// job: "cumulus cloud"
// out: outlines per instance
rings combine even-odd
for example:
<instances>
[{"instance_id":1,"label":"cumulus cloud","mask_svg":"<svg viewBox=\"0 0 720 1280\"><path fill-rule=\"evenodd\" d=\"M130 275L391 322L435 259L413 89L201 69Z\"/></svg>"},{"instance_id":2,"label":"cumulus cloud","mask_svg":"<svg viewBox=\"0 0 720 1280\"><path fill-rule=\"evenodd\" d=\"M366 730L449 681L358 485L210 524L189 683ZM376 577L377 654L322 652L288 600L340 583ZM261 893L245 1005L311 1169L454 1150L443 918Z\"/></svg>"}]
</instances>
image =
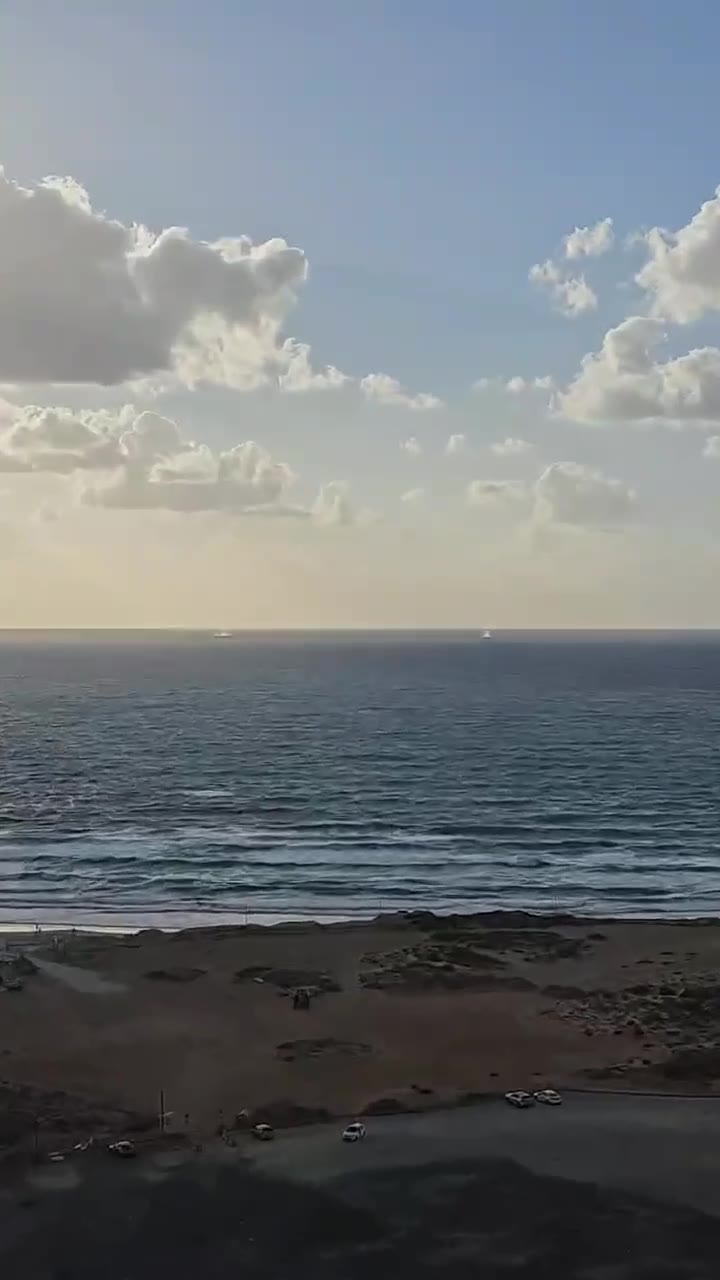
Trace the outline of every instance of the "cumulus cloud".
<instances>
[{"instance_id":1,"label":"cumulus cloud","mask_svg":"<svg viewBox=\"0 0 720 1280\"><path fill-rule=\"evenodd\" d=\"M339 482L331 482L321 487L311 513L321 525L348 525L354 522L354 511L348 495L347 487Z\"/></svg>"},{"instance_id":2,"label":"cumulus cloud","mask_svg":"<svg viewBox=\"0 0 720 1280\"><path fill-rule=\"evenodd\" d=\"M92 412L29 405L19 408L11 405L3 419L8 425L0 434L0 472L41 472L68 474L74 471L110 469L120 465L124 458L121 441L123 428L133 419L134 411L129 405L114 413L104 411Z\"/></svg>"},{"instance_id":3,"label":"cumulus cloud","mask_svg":"<svg viewBox=\"0 0 720 1280\"><path fill-rule=\"evenodd\" d=\"M416 437L412 436L405 440L401 445L401 449L410 455L416 457L421 455L423 451L422 446Z\"/></svg>"},{"instance_id":4,"label":"cumulus cloud","mask_svg":"<svg viewBox=\"0 0 720 1280\"><path fill-rule=\"evenodd\" d=\"M507 392L511 394L520 394L524 392L529 385L523 377L519 376L514 376L509 379L505 385Z\"/></svg>"},{"instance_id":5,"label":"cumulus cloud","mask_svg":"<svg viewBox=\"0 0 720 1280\"><path fill-rule=\"evenodd\" d=\"M441 401L429 393L412 394L386 373L372 373L358 380L329 365L313 366L309 345L281 336L282 326L308 273L305 253L277 237L256 245L246 236L225 237L209 242L193 239L187 230L174 226L155 233L140 225L127 225L95 210L85 189L71 178L49 177L27 188L11 180L0 167L0 384L83 383L111 386L132 381L159 389L221 385L245 391L269 385L288 393L354 388L354 393L383 405L418 411L439 408Z\"/></svg>"},{"instance_id":6,"label":"cumulus cloud","mask_svg":"<svg viewBox=\"0 0 720 1280\"><path fill-rule=\"evenodd\" d=\"M570 317L574 317L596 308L598 303L597 296L586 280L584 276L574 277L564 276L560 268L550 258L541 264L534 264L529 270L529 280L548 289L562 313Z\"/></svg>"},{"instance_id":7,"label":"cumulus cloud","mask_svg":"<svg viewBox=\"0 0 720 1280\"><path fill-rule=\"evenodd\" d=\"M557 407L568 417L578 421L596 422L662 420L678 424L720 421L720 350L710 347L695 349L685 355L663 361L655 360L655 349L666 339L664 323L656 317L631 316L606 334L599 352L589 354L583 359L579 373L557 400Z\"/></svg>"},{"instance_id":8,"label":"cumulus cloud","mask_svg":"<svg viewBox=\"0 0 720 1280\"><path fill-rule=\"evenodd\" d=\"M402 494L400 499L403 503L412 504L416 504L422 501L425 496L425 489L421 488L413 488Z\"/></svg>"},{"instance_id":9,"label":"cumulus cloud","mask_svg":"<svg viewBox=\"0 0 720 1280\"><path fill-rule=\"evenodd\" d=\"M702 316L705 312L720 309L720 186L713 198L704 203L688 224L673 233L655 226L641 238L648 252L648 260L635 278L640 287L650 294L654 314L679 323L688 323Z\"/></svg>"},{"instance_id":10,"label":"cumulus cloud","mask_svg":"<svg viewBox=\"0 0 720 1280\"><path fill-rule=\"evenodd\" d=\"M421 411L433 410L442 407L442 401L436 396L426 393L411 394L406 391L397 380L386 374L377 373L368 375L360 380L360 387L364 395L369 399L386 406Z\"/></svg>"},{"instance_id":11,"label":"cumulus cloud","mask_svg":"<svg viewBox=\"0 0 720 1280\"><path fill-rule=\"evenodd\" d=\"M344 485L326 484L311 509L287 501L295 479L290 468L252 440L218 452L186 438L175 421L149 410L137 416L130 405L116 412L75 412L67 409L30 406L15 410L10 425L0 437L0 471L59 474L100 472L104 474L84 487L80 494L85 505L116 510L165 510L181 513L218 512L234 515L314 518L321 524L348 524L355 518Z\"/></svg>"},{"instance_id":12,"label":"cumulus cloud","mask_svg":"<svg viewBox=\"0 0 720 1280\"><path fill-rule=\"evenodd\" d=\"M563 239L565 258L572 260L584 257L591 257L598 256L608 251L614 243L613 218L607 217L591 226L582 228L577 227Z\"/></svg>"},{"instance_id":13,"label":"cumulus cloud","mask_svg":"<svg viewBox=\"0 0 720 1280\"><path fill-rule=\"evenodd\" d=\"M466 446L466 436L462 433L454 433L448 439L445 451L448 456L458 456L464 453Z\"/></svg>"},{"instance_id":14,"label":"cumulus cloud","mask_svg":"<svg viewBox=\"0 0 720 1280\"><path fill-rule=\"evenodd\" d=\"M477 380L473 385L473 390L484 391L493 389L505 392L513 396L518 396L538 391L543 392L553 391L555 384L551 375L528 377L520 375L514 375L507 379L483 377Z\"/></svg>"},{"instance_id":15,"label":"cumulus cloud","mask_svg":"<svg viewBox=\"0 0 720 1280\"><path fill-rule=\"evenodd\" d=\"M605 475L601 471L574 462L558 462L550 465L540 475L533 486L534 512L537 520L561 524L607 528L623 524L634 516L637 494L618 480Z\"/></svg>"},{"instance_id":16,"label":"cumulus cloud","mask_svg":"<svg viewBox=\"0 0 720 1280\"><path fill-rule=\"evenodd\" d=\"M491 445L491 450L496 456L506 457L519 456L528 452L533 447L529 442L519 438L507 437L504 441L498 442Z\"/></svg>"},{"instance_id":17,"label":"cumulus cloud","mask_svg":"<svg viewBox=\"0 0 720 1280\"><path fill-rule=\"evenodd\" d=\"M504 390L513 395L520 395L534 391L549 391L553 389L554 383L551 376L547 375L530 378L526 378L522 376L516 375L508 379L504 384Z\"/></svg>"},{"instance_id":18,"label":"cumulus cloud","mask_svg":"<svg viewBox=\"0 0 720 1280\"><path fill-rule=\"evenodd\" d=\"M268 452L250 440L214 455L205 447L182 441L176 424L155 414L142 415L121 441L126 464L106 483L86 488L82 498L88 505L127 510L161 509L187 513L214 511L235 514L307 514L300 509L287 506L286 497L294 478L288 466L272 459Z\"/></svg>"},{"instance_id":19,"label":"cumulus cloud","mask_svg":"<svg viewBox=\"0 0 720 1280\"><path fill-rule=\"evenodd\" d=\"M176 367L186 351L191 357L203 344L201 325L206 317L221 323L230 333L241 331L270 346L308 267L302 251L277 238L255 246L247 237L221 239L211 243L193 240L183 228L169 228L156 235L141 227L126 225L93 210L87 192L71 179L47 179L32 187L22 187L0 171L0 382L82 382L109 385Z\"/></svg>"},{"instance_id":20,"label":"cumulus cloud","mask_svg":"<svg viewBox=\"0 0 720 1280\"><path fill-rule=\"evenodd\" d=\"M470 505L504 511L522 518L530 516L535 526L548 525L581 527L608 530L623 525L633 518L636 508L636 493L622 482L596 469L574 462L557 462L546 467L532 484L503 481L472 481L465 493Z\"/></svg>"},{"instance_id":21,"label":"cumulus cloud","mask_svg":"<svg viewBox=\"0 0 720 1280\"><path fill-rule=\"evenodd\" d=\"M293 339L287 339L283 344L279 357L279 363L286 361L284 371L279 374L278 381L281 390L289 392L297 392L337 390L353 384L353 379L331 365L318 369L314 369L311 360L311 350L309 345L297 342Z\"/></svg>"}]
</instances>

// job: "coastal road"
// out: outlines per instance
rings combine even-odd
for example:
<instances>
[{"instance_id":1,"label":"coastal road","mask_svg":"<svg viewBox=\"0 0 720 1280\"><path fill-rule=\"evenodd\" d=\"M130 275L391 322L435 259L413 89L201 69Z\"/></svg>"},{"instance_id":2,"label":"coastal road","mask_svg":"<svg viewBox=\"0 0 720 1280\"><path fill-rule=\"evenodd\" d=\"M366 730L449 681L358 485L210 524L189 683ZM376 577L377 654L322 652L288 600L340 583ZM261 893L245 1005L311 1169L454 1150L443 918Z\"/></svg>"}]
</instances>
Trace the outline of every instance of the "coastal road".
<instances>
[{"instance_id":1,"label":"coastal road","mask_svg":"<svg viewBox=\"0 0 720 1280\"><path fill-rule=\"evenodd\" d=\"M249 1280L385 1280L508 1280L682 1280L716 1280L720 1253L720 1101L569 1094L563 1107L515 1111L496 1098L470 1108L369 1120L365 1143L342 1144L340 1123L277 1134L274 1143L241 1142L235 1149L215 1142L200 1153L175 1151L121 1163L98 1151L60 1165L45 1164L0 1187L0 1275L6 1280L155 1280L169 1274L176 1280L220 1280L237 1275Z\"/></svg>"},{"instance_id":2,"label":"coastal road","mask_svg":"<svg viewBox=\"0 0 720 1280\"><path fill-rule=\"evenodd\" d=\"M720 1217L720 1099L569 1093L561 1107L537 1106L521 1111L496 1098L472 1107L366 1120L369 1135L363 1143L348 1145L339 1141L342 1125L313 1127L279 1135L274 1143L251 1147L253 1162L272 1175L320 1184L354 1171L493 1158L510 1158L537 1174L587 1181L679 1202Z\"/></svg>"}]
</instances>

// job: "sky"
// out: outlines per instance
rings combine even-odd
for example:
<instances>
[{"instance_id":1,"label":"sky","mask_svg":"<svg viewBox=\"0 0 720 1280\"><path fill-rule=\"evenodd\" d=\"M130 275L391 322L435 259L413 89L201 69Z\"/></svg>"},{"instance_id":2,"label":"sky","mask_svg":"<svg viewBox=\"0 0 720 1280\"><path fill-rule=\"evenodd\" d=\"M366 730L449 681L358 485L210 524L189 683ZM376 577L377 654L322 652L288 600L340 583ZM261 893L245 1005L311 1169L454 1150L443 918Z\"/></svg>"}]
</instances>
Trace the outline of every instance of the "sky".
<instances>
[{"instance_id":1,"label":"sky","mask_svg":"<svg viewBox=\"0 0 720 1280\"><path fill-rule=\"evenodd\" d=\"M720 158L711 132L720 104L717 58L720 10L704 0L638 0L579 6L575 0L365 0L359 5L281 0L124 0L0 0L0 627L720 627Z\"/></svg>"}]
</instances>

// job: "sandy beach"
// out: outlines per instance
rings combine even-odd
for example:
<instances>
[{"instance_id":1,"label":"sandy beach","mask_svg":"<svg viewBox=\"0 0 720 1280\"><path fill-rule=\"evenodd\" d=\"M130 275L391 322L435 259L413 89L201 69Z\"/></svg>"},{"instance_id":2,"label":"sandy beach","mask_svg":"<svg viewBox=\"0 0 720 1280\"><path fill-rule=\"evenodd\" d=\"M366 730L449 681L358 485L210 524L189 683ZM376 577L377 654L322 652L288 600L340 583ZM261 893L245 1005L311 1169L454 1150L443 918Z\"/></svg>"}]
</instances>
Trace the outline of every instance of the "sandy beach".
<instances>
[{"instance_id":1,"label":"sandy beach","mask_svg":"<svg viewBox=\"0 0 720 1280\"><path fill-rule=\"evenodd\" d=\"M202 928L170 933L151 930L132 935L64 934L57 946L48 935L7 935L0 1005L0 1142L4 1151L26 1147L38 1126L46 1143L100 1132L118 1134L154 1127L162 1089L171 1127L202 1138L244 1109L282 1124L333 1116L456 1105L473 1095L546 1085L708 1094L720 1088L720 922L622 922L498 913L445 917L416 912L352 924ZM296 1008L293 993L302 987L310 993L309 1008Z\"/></svg>"}]
</instances>

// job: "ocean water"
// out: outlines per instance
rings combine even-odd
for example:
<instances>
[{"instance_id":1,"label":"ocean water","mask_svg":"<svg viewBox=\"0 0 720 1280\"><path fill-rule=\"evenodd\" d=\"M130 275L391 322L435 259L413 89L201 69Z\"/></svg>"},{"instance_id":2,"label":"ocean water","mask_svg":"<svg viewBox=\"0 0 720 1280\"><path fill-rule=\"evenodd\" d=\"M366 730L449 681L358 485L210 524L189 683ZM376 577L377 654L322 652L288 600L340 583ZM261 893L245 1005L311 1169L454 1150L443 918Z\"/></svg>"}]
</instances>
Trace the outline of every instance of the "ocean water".
<instances>
[{"instance_id":1,"label":"ocean water","mask_svg":"<svg viewBox=\"0 0 720 1280\"><path fill-rule=\"evenodd\" d=\"M246 634L219 640L203 634L0 634L0 923L131 925L296 917L333 918L422 906L438 909L517 908L637 915L720 914L720 634L495 634L489 641L471 634Z\"/></svg>"}]
</instances>

